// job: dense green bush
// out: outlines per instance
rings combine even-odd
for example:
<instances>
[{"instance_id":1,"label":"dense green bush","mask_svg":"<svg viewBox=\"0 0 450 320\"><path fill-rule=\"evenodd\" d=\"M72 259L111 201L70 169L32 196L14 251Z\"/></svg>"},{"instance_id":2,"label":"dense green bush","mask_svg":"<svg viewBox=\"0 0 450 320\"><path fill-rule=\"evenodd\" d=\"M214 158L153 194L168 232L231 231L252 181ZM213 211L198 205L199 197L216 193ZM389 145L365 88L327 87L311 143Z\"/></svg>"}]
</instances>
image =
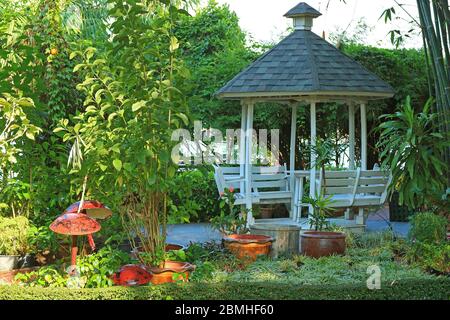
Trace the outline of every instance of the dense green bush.
<instances>
[{"instance_id":1,"label":"dense green bush","mask_svg":"<svg viewBox=\"0 0 450 320\"><path fill-rule=\"evenodd\" d=\"M84 289L80 290L63 288L24 288L16 286L6 286L0 287L0 299L16 300L20 299L39 300L51 300L55 299L66 300L160 300L173 299L178 300L182 299L201 300L246 300L250 299L259 300L263 299L282 300L329 300L333 299L356 300L412 300L435 299L448 300L450 296L450 278L431 280L407 280L390 283L382 283L381 290L368 290L365 284L330 286L301 286L268 282L247 284L233 282L216 284L192 283L137 287L128 288L122 287L116 287L100 289Z\"/></svg>"},{"instance_id":2,"label":"dense green bush","mask_svg":"<svg viewBox=\"0 0 450 320\"><path fill-rule=\"evenodd\" d=\"M411 219L411 227L409 233L409 237L411 240L421 242L433 244L438 244L443 243L446 239L447 228L448 220L431 212L427 212L423 213L418 213L414 215Z\"/></svg>"},{"instance_id":3,"label":"dense green bush","mask_svg":"<svg viewBox=\"0 0 450 320\"><path fill-rule=\"evenodd\" d=\"M450 275L450 244L446 243L436 244L425 243L421 242L413 243L406 254L408 259L411 263L419 266L423 269L429 272L434 273L440 273Z\"/></svg>"},{"instance_id":4,"label":"dense green bush","mask_svg":"<svg viewBox=\"0 0 450 320\"><path fill-rule=\"evenodd\" d=\"M447 274L450 274L450 245L446 239L448 219L444 218L431 212L416 213L411 219L411 228L408 236L411 243L406 253L407 259L411 264L417 265L429 272L435 272Z\"/></svg>"},{"instance_id":5,"label":"dense green bush","mask_svg":"<svg viewBox=\"0 0 450 320\"><path fill-rule=\"evenodd\" d=\"M177 174L173 180L173 184L169 194L170 203L169 206L169 223L209 222L209 219L220 214L219 203L219 197L214 178L213 172L207 168L201 168L199 169L182 171Z\"/></svg>"},{"instance_id":6,"label":"dense green bush","mask_svg":"<svg viewBox=\"0 0 450 320\"><path fill-rule=\"evenodd\" d=\"M12 218L0 217L0 255L19 255L27 253L29 249L28 237L28 233L30 226L29 222L27 218L22 216Z\"/></svg>"}]
</instances>

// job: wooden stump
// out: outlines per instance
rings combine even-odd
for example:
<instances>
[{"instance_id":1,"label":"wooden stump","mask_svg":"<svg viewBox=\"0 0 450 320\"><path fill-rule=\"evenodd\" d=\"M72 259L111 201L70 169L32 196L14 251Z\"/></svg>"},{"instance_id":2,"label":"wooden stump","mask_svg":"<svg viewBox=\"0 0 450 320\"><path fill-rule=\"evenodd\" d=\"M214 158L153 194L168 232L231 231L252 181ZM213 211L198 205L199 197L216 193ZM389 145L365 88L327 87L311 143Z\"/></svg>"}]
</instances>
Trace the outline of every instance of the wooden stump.
<instances>
[{"instance_id":1,"label":"wooden stump","mask_svg":"<svg viewBox=\"0 0 450 320\"><path fill-rule=\"evenodd\" d=\"M287 225L272 223L263 223L259 224L255 224L250 227L251 234L258 235L264 235L269 236L274 238L275 240L272 244L271 256L276 259L280 256L291 256L300 253L300 233L301 227L294 225Z\"/></svg>"}]
</instances>

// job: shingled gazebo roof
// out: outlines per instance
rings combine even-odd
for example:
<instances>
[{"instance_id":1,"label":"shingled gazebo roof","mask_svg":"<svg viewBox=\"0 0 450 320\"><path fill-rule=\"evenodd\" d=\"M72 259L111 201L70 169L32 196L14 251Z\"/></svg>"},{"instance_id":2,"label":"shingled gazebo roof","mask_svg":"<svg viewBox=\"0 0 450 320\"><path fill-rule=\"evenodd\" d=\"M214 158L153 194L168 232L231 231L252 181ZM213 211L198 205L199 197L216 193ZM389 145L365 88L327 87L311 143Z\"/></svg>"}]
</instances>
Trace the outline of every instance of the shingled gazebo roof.
<instances>
[{"instance_id":1,"label":"shingled gazebo roof","mask_svg":"<svg viewBox=\"0 0 450 320\"><path fill-rule=\"evenodd\" d=\"M314 17L318 17L322 15L320 12L310 6L306 3L302 2L297 5L286 13L284 16L289 18L294 17L300 15L309 15Z\"/></svg>"},{"instance_id":2,"label":"shingled gazebo roof","mask_svg":"<svg viewBox=\"0 0 450 320\"><path fill-rule=\"evenodd\" d=\"M303 96L330 96L363 97L368 100L392 97L394 93L393 88L374 74L323 39L309 30L296 30L243 71L216 93L218 97L226 99L238 99L254 97L274 97L272 98ZM318 16L319 12L304 3L300 3L285 15L291 17Z\"/></svg>"}]
</instances>

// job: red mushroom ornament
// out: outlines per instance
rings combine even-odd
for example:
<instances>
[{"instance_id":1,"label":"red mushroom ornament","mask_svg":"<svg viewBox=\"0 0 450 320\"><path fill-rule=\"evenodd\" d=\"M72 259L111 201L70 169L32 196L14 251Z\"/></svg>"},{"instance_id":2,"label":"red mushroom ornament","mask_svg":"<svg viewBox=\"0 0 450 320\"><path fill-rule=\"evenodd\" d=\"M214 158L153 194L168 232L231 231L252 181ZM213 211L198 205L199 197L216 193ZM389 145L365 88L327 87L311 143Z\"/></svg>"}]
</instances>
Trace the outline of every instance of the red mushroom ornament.
<instances>
[{"instance_id":1,"label":"red mushroom ornament","mask_svg":"<svg viewBox=\"0 0 450 320\"><path fill-rule=\"evenodd\" d=\"M89 217L98 220L105 220L111 217L113 213L110 209L100 202L95 200L84 200L86 201L81 201L74 203L67 208L63 213L81 213L85 214ZM95 250L95 244L92 236L93 235L89 234L87 235L88 241L93 251Z\"/></svg>"},{"instance_id":2,"label":"red mushroom ornament","mask_svg":"<svg viewBox=\"0 0 450 320\"><path fill-rule=\"evenodd\" d=\"M113 214L111 210L106 206L100 202L95 200L85 200L81 206L81 208L79 208L81 201L74 203L67 208L64 213L77 213L79 212L87 214L91 218L100 220L104 220L110 218Z\"/></svg>"},{"instance_id":3,"label":"red mushroom ornament","mask_svg":"<svg viewBox=\"0 0 450 320\"><path fill-rule=\"evenodd\" d=\"M50 229L54 232L59 234L70 235L72 236L71 257L71 266L76 266L76 256L78 251L77 242L77 237L84 235L90 235L98 231L102 228L98 222L84 214L78 213L65 213L60 216L50 225ZM93 241L89 240L91 246L93 246Z\"/></svg>"}]
</instances>

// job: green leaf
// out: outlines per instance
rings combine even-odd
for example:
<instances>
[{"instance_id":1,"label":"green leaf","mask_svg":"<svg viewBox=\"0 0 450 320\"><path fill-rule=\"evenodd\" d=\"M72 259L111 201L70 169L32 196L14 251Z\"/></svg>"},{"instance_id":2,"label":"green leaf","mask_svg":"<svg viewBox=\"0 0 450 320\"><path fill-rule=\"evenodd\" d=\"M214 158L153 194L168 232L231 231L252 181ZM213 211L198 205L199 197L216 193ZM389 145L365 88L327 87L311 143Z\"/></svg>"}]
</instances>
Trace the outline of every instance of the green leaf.
<instances>
[{"instance_id":1,"label":"green leaf","mask_svg":"<svg viewBox=\"0 0 450 320\"><path fill-rule=\"evenodd\" d=\"M142 100L137 102L132 105L132 111L135 112L136 112L146 105L146 102Z\"/></svg>"},{"instance_id":2,"label":"green leaf","mask_svg":"<svg viewBox=\"0 0 450 320\"><path fill-rule=\"evenodd\" d=\"M34 133L32 133L28 131L25 133L27 138L31 140L35 140L35 138L33 134Z\"/></svg>"},{"instance_id":3,"label":"green leaf","mask_svg":"<svg viewBox=\"0 0 450 320\"><path fill-rule=\"evenodd\" d=\"M78 54L78 52L74 51L70 53L69 58L71 60L75 58Z\"/></svg>"},{"instance_id":4,"label":"green leaf","mask_svg":"<svg viewBox=\"0 0 450 320\"><path fill-rule=\"evenodd\" d=\"M169 167L168 170L168 174L169 178L173 177L175 175L176 171L177 170L173 167Z\"/></svg>"},{"instance_id":5,"label":"green leaf","mask_svg":"<svg viewBox=\"0 0 450 320\"><path fill-rule=\"evenodd\" d=\"M58 127L54 129L53 132L56 133L63 131L65 131L65 129L61 127Z\"/></svg>"},{"instance_id":6,"label":"green leaf","mask_svg":"<svg viewBox=\"0 0 450 320\"><path fill-rule=\"evenodd\" d=\"M189 120L187 116L183 113L178 113L177 116L183 121L184 125L188 126L187 125L189 124Z\"/></svg>"},{"instance_id":7,"label":"green leaf","mask_svg":"<svg viewBox=\"0 0 450 320\"><path fill-rule=\"evenodd\" d=\"M17 101L17 102L20 106L27 107L33 107L34 105L34 103L32 99L30 98L22 98Z\"/></svg>"},{"instance_id":8,"label":"green leaf","mask_svg":"<svg viewBox=\"0 0 450 320\"><path fill-rule=\"evenodd\" d=\"M122 167L122 161L119 159L115 159L114 161L113 159L113 164L114 168L118 171L121 171Z\"/></svg>"},{"instance_id":9,"label":"green leaf","mask_svg":"<svg viewBox=\"0 0 450 320\"><path fill-rule=\"evenodd\" d=\"M85 64L79 64L75 66L73 70L73 72L77 72L78 71L82 68L85 67Z\"/></svg>"},{"instance_id":10,"label":"green leaf","mask_svg":"<svg viewBox=\"0 0 450 320\"><path fill-rule=\"evenodd\" d=\"M179 47L179 43L177 38L173 36L171 38L170 49L171 53L172 52L176 51Z\"/></svg>"},{"instance_id":11,"label":"green leaf","mask_svg":"<svg viewBox=\"0 0 450 320\"><path fill-rule=\"evenodd\" d=\"M123 167L126 171L131 172L133 172L134 166L130 163L124 163Z\"/></svg>"},{"instance_id":12,"label":"green leaf","mask_svg":"<svg viewBox=\"0 0 450 320\"><path fill-rule=\"evenodd\" d=\"M117 144L113 146L112 145L111 150L114 152L120 154L121 150L120 152L120 146L121 145Z\"/></svg>"}]
</instances>

